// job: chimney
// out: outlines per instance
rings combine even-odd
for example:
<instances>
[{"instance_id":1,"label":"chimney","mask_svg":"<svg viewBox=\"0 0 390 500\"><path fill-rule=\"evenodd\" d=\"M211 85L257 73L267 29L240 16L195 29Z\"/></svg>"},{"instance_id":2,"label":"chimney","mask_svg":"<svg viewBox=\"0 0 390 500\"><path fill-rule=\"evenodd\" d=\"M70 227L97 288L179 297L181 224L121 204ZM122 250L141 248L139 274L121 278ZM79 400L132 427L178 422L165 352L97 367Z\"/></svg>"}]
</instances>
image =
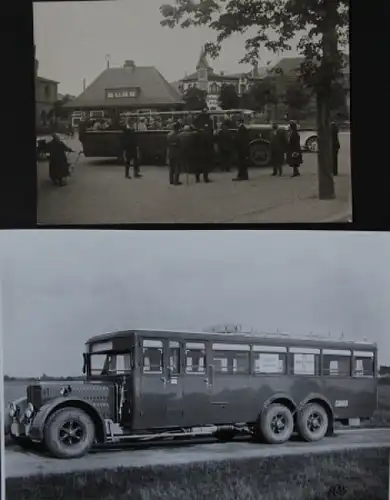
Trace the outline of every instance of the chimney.
<instances>
[{"instance_id":1,"label":"chimney","mask_svg":"<svg viewBox=\"0 0 390 500\"><path fill-rule=\"evenodd\" d=\"M86 80L87 79L83 78L83 93L85 91L86 87Z\"/></svg>"},{"instance_id":2,"label":"chimney","mask_svg":"<svg viewBox=\"0 0 390 500\"><path fill-rule=\"evenodd\" d=\"M135 68L135 64L133 60L126 60L123 67L127 69L133 70Z\"/></svg>"}]
</instances>

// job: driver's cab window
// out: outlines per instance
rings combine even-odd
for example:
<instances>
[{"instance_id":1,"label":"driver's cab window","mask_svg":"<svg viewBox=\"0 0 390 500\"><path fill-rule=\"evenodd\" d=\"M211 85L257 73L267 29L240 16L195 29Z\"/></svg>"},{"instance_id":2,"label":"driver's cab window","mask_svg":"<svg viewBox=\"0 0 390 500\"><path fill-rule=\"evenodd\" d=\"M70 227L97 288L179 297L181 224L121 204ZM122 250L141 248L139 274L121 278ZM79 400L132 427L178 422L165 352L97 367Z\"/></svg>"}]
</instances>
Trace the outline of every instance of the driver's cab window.
<instances>
[{"instance_id":1,"label":"driver's cab window","mask_svg":"<svg viewBox=\"0 0 390 500\"><path fill-rule=\"evenodd\" d=\"M121 353L110 353L92 354L90 360L91 375L122 375L131 372L132 368L132 361L130 352L125 352Z\"/></svg>"}]
</instances>

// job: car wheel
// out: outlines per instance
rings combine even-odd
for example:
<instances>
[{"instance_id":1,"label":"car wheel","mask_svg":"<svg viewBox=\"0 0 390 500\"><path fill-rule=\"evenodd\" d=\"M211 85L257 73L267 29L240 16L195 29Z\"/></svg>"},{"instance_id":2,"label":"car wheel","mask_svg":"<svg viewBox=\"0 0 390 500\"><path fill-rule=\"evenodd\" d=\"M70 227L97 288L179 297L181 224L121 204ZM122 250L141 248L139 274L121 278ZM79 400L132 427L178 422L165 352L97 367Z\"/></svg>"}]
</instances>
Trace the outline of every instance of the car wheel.
<instances>
[{"instance_id":1,"label":"car wheel","mask_svg":"<svg viewBox=\"0 0 390 500\"><path fill-rule=\"evenodd\" d=\"M77 458L86 454L91 448L95 439L95 426L93 421L89 415L84 411L78 408L72 407L66 407L57 411L50 416L45 424L44 433L44 441L47 448L54 457L61 458Z\"/></svg>"},{"instance_id":2,"label":"car wheel","mask_svg":"<svg viewBox=\"0 0 390 500\"><path fill-rule=\"evenodd\" d=\"M257 167L265 167L269 165L271 161L271 155L269 145L264 143L255 143L250 146L249 154L250 160L253 165Z\"/></svg>"},{"instance_id":3,"label":"car wheel","mask_svg":"<svg viewBox=\"0 0 390 500\"><path fill-rule=\"evenodd\" d=\"M316 136L310 136L306 141L305 145L305 149L310 152L318 152L318 137Z\"/></svg>"},{"instance_id":4,"label":"car wheel","mask_svg":"<svg viewBox=\"0 0 390 500\"><path fill-rule=\"evenodd\" d=\"M262 411L260 418L260 428L261 434L267 443L272 444L280 444L289 440L294 430L294 420L291 411L286 406L279 404L271 404Z\"/></svg>"},{"instance_id":5,"label":"car wheel","mask_svg":"<svg viewBox=\"0 0 390 500\"><path fill-rule=\"evenodd\" d=\"M308 403L297 415L297 429L299 434L302 439L309 442L312 441L319 441L326 435L329 424L329 419L326 410L320 405L316 403Z\"/></svg>"}]
</instances>

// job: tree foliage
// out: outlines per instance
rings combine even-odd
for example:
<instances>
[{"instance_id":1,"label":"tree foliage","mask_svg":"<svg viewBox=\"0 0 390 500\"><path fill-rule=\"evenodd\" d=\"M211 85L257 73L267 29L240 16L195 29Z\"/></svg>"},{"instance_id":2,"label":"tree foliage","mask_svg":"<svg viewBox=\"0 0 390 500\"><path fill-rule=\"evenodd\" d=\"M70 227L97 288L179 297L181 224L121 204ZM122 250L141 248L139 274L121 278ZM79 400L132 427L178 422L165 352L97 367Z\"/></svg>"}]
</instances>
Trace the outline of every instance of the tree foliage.
<instances>
[{"instance_id":1,"label":"tree foliage","mask_svg":"<svg viewBox=\"0 0 390 500\"><path fill-rule=\"evenodd\" d=\"M183 97L185 104L186 109L192 111L201 110L207 108L206 97L206 92L202 90L195 87L190 87L185 93Z\"/></svg>"},{"instance_id":2,"label":"tree foliage","mask_svg":"<svg viewBox=\"0 0 390 500\"><path fill-rule=\"evenodd\" d=\"M307 107L311 100L312 96L307 89L302 86L298 80L293 81L286 87L284 95L284 101L288 108L289 112L301 112Z\"/></svg>"},{"instance_id":3,"label":"tree foliage","mask_svg":"<svg viewBox=\"0 0 390 500\"><path fill-rule=\"evenodd\" d=\"M222 109L238 109L240 104L240 100L236 90L235 86L231 84L223 84L221 88L218 101L219 105Z\"/></svg>"},{"instance_id":4,"label":"tree foliage","mask_svg":"<svg viewBox=\"0 0 390 500\"><path fill-rule=\"evenodd\" d=\"M277 88L274 79L270 78L265 79L251 85L247 91L243 95L241 101L241 106L244 108L251 109L258 112L264 112L267 106L272 105L276 105L279 101L279 97L277 92Z\"/></svg>"}]
</instances>

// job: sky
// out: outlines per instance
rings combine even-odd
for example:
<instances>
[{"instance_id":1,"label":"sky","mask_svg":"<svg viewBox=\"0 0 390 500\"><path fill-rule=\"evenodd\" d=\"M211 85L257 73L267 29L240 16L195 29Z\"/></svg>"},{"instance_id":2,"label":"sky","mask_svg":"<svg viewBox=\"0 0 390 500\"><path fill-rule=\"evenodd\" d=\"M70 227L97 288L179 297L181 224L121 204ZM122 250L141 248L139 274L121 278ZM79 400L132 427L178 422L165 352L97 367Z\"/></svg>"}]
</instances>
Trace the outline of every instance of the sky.
<instances>
[{"instance_id":1,"label":"sky","mask_svg":"<svg viewBox=\"0 0 390 500\"><path fill-rule=\"evenodd\" d=\"M207 28L171 29L160 25L162 18L159 8L164 3L173 4L173 0L114 0L110 1L72 2L43 2L34 4L34 34L36 49L36 56L39 62L39 76L59 81L59 93L78 96L82 91L82 81L85 77L87 86L107 67L106 54L111 56L110 64L113 68L122 66L125 60L134 60L137 66L155 66L169 82L174 82L195 71L201 48L204 43L215 40L217 34ZM250 66L237 64L245 53L245 36L235 35L225 42L220 57L217 61L208 60L215 70L230 73L251 70ZM260 67L270 61L276 61L280 58L264 49L261 53ZM282 54L286 56L297 56L296 50Z\"/></svg>"},{"instance_id":2,"label":"sky","mask_svg":"<svg viewBox=\"0 0 390 500\"><path fill-rule=\"evenodd\" d=\"M342 331L345 339L377 341L380 349L380 363L390 364L390 267L388 263L390 252L390 234L378 233L274 231L140 231L37 230L33 231L0 231L0 256L3 298L3 341L5 373L15 376L39 376L43 373L56 376L81 374L82 356L85 341L91 336L120 329L147 328L198 330L222 323L242 324L242 329L269 332L281 331L296 335L318 334L339 338Z\"/></svg>"}]
</instances>

